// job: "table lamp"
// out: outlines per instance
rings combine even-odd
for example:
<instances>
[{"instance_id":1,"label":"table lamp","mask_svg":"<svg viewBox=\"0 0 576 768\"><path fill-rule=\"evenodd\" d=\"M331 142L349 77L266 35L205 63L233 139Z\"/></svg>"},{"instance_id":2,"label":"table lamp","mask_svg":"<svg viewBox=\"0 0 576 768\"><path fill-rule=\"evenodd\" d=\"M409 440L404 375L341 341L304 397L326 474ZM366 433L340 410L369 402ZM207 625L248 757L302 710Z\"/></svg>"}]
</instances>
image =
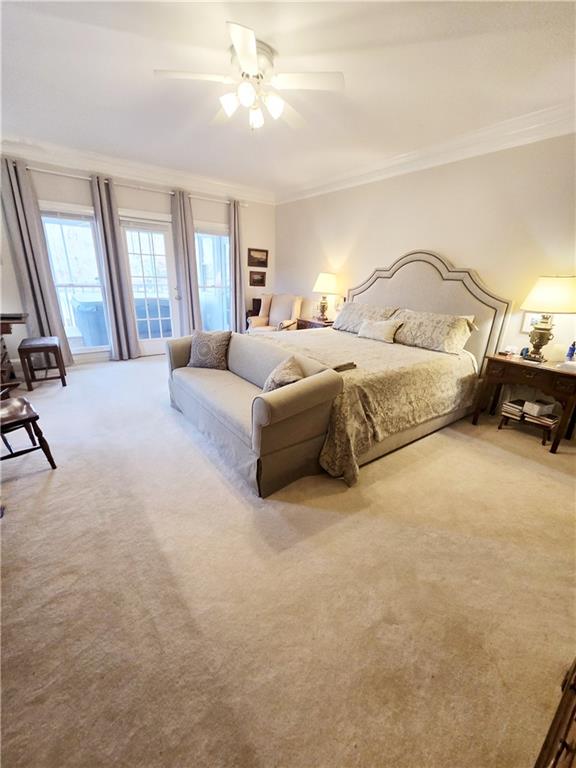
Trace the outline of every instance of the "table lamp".
<instances>
[{"instance_id":1,"label":"table lamp","mask_svg":"<svg viewBox=\"0 0 576 768\"><path fill-rule=\"evenodd\" d=\"M333 273L325 273L321 272L318 275L313 288L313 292L321 294L321 300L319 303L319 309L320 313L318 319L324 321L328 319L326 314L328 306L327 295L338 295L337 280L337 276Z\"/></svg>"},{"instance_id":2,"label":"table lamp","mask_svg":"<svg viewBox=\"0 0 576 768\"><path fill-rule=\"evenodd\" d=\"M576 314L576 276L541 276L537 281L521 306L523 310L541 314L540 318L533 326L529 336L532 348L526 359L538 362L545 362L541 350L553 337L552 331L553 325L553 314Z\"/></svg>"}]
</instances>

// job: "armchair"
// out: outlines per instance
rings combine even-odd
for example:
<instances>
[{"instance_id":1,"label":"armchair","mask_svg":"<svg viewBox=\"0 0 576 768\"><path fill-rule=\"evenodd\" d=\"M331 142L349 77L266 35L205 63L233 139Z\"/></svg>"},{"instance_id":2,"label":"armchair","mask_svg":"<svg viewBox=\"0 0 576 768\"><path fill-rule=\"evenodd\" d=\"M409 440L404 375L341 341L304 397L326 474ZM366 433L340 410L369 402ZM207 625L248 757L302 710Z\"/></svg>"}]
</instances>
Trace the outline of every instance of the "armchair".
<instances>
[{"instance_id":1,"label":"armchair","mask_svg":"<svg viewBox=\"0 0 576 768\"><path fill-rule=\"evenodd\" d=\"M259 315L248 318L248 334L288 330L296 330L297 320L301 310L302 297L289 294L263 294Z\"/></svg>"}]
</instances>

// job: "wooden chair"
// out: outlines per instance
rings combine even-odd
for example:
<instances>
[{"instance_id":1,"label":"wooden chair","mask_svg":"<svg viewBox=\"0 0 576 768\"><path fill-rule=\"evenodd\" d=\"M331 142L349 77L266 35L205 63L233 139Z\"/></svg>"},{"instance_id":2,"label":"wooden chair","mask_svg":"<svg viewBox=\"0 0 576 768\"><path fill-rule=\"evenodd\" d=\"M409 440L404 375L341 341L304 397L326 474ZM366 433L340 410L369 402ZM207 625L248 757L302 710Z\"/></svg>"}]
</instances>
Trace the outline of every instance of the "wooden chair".
<instances>
[{"instance_id":1,"label":"wooden chair","mask_svg":"<svg viewBox=\"0 0 576 768\"><path fill-rule=\"evenodd\" d=\"M32 382L60 379L64 388L66 385L66 372L61 351L59 338L54 336L47 337L25 338L19 345L18 350L25 380L29 391L33 390ZM39 370L45 370L46 374L40 381L35 374L38 369L34 368L32 357L40 354L44 356L45 366ZM58 376L47 376L48 371L56 369L59 371ZM50 365L50 355L54 355L56 365Z\"/></svg>"},{"instance_id":2,"label":"wooden chair","mask_svg":"<svg viewBox=\"0 0 576 768\"><path fill-rule=\"evenodd\" d=\"M38 424L39 416L28 400L22 397L0 400L0 424L1 438L9 453L1 456L1 460L13 458L38 450L42 450L53 470L57 468L47 442ZM14 451L7 440L6 435L21 428L25 429L29 437L33 447Z\"/></svg>"}]
</instances>

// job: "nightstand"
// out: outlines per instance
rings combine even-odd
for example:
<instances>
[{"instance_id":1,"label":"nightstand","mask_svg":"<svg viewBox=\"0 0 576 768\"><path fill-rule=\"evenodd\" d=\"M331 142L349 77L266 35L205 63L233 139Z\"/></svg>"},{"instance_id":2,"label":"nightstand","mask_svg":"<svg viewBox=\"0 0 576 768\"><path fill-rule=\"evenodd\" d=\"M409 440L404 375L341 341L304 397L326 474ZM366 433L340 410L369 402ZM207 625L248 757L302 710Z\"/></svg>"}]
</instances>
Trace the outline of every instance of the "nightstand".
<instances>
[{"instance_id":1,"label":"nightstand","mask_svg":"<svg viewBox=\"0 0 576 768\"><path fill-rule=\"evenodd\" d=\"M297 330L319 328L323 328L332 326L334 320L328 320L324 321L316 318L297 318Z\"/></svg>"},{"instance_id":2,"label":"nightstand","mask_svg":"<svg viewBox=\"0 0 576 768\"><path fill-rule=\"evenodd\" d=\"M519 357L506 357L497 355L486 357L486 368L481 384L472 423L477 424L481 412L487 403L490 402L490 415L495 414L503 385L528 385L552 397L562 405L562 415L555 431L550 452L555 454L562 438L572 439L576 418L576 373L558 368L553 364L535 364L527 362Z\"/></svg>"}]
</instances>

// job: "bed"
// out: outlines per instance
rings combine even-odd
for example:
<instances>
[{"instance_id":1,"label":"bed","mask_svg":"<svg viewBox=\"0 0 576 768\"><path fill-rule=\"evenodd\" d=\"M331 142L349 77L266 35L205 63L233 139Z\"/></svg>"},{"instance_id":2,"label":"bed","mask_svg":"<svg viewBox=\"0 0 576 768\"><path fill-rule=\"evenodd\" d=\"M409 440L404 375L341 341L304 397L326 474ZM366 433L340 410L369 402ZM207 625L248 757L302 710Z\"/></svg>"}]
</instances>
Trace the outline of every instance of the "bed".
<instances>
[{"instance_id":1,"label":"bed","mask_svg":"<svg viewBox=\"0 0 576 768\"><path fill-rule=\"evenodd\" d=\"M494 353L498 349L510 308L509 302L490 293L471 270L454 268L442 257L429 251L413 251L401 257L388 268L376 269L364 282L348 291L347 301L362 304L368 313L376 306L473 317L476 328L461 351L451 354L398 343L388 344L359 336L352 332L327 328L271 334L265 336L287 350L300 353L338 370L355 363L353 368L342 371L344 389L334 402L328 435L320 456L320 465L333 477L342 477L350 486L357 481L360 466L462 418L472 411L479 372L485 355Z\"/></svg>"}]
</instances>

